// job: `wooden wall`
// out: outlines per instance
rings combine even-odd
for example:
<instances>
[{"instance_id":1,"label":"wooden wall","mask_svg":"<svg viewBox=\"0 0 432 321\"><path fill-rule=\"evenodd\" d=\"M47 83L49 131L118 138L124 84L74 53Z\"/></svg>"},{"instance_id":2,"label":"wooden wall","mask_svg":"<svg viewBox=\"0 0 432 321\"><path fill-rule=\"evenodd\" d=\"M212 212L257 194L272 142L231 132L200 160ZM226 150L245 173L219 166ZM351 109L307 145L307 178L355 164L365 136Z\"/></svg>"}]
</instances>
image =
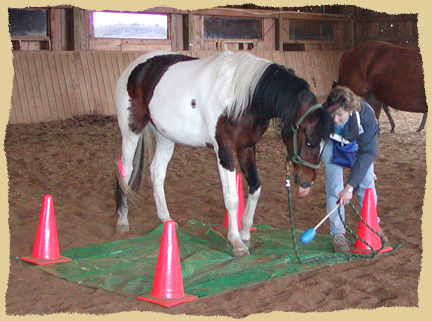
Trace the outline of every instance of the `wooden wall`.
<instances>
[{"instance_id":1,"label":"wooden wall","mask_svg":"<svg viewBox=\"0 0 432 321\"><path fill-rule=\"evenodd\" d=\"M92 114L115 115L114 100L114 91L116 80L127 65L144 52L48 52L36 51L34 52L14 52L13 62L15 71L9 123L13 124L22 123L32 123L70 118L74 116ZM317 96L322 97L328 93L334 80L336 80L339 59L342 53L338 51L286 52L272 51L254 52L256 55L294 69L298 75L306 79ZM211 52L194 52L197 57L208 56Z\"/></svg>"}]
</instances>

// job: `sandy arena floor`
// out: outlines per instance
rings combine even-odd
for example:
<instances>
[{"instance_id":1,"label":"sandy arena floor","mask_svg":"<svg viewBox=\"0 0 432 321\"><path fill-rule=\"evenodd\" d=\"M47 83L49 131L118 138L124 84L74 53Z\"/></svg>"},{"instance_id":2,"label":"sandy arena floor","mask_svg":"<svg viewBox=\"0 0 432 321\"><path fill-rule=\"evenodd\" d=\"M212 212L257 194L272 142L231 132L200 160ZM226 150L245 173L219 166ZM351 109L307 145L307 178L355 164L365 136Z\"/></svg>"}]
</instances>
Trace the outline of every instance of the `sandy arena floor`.
<instances>
[{"instance_id":1,"label":"sandy arena floor","mask_svg":"<svg viewBox=\"0 0 432 321\"><path fill-rule=\"evenodd\" d=\"M376 160L377 187L379 199L378 212L382 220L381 226L393 243L405 243L400 249L391 255L337 265L264 283L260 285L202 298L170 309L103 291L85 287L47 274L39 270L26 267L11 258L9 279L6 297L6 312L10 315L45 314L64 312L103 314L125 311L152 311L173 314L242 317L252 314L276 311L331 311L357 308L370 309L381 307L418 307L418 283L421 266L422 246L421 220L426 178L426 131L415 133L422 115L392 111L397 125L395 134L389 134L389 124L383 114L381 118L382 133L379 139L379 154ZM9 206L10 256L31 255L43 194L53 194L61 249L109 242L118 239L115 234L114 169L119 152L120 138L115 119L106 117L87 117L78 119L31 125L8 125L5 142L9 177ZM168 205L173 218L181 225L192 218L208 223L222 223L225 213L214 153L209 148L199 149L177 146L168 170L166 189ZM256 213L255 224L268 224L280 228L290 228L284 184L285 168L285 149L275 130L269 130L258 145L258 168L263 186L262 195ZM140 194L143 198L130 212L131 232L124 237L135 237L148 232L160 224L156 216L149 175L146 171ZM304 229L314 226L325 214L323 210L325 202L323 181L324 177L322 169L311 196L303 200L295 199L296 226ZM325 224L319 233L327 233L329 227Z\"/></svg>"}]
</instances>

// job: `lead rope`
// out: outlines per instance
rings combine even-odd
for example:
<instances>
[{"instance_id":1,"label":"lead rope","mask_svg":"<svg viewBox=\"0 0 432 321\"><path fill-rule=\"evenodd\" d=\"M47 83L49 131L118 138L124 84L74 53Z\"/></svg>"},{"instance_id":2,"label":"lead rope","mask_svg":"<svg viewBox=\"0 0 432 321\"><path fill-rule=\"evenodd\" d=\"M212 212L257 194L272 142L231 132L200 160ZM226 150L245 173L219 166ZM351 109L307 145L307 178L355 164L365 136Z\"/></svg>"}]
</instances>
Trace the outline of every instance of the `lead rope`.
<instances>
[{"instance_id":1,"label":"lead rope","mask_svg":"<svg viewBox=\"0 0 432 321\"><path fill-rule=\"evenodd\" d=\"M298 261L299 261L302 265L304 261L301 260L298 250L295 233L292 206L292 202L291 191L290 187L291 187L290 177L289 170L289 166L287 162L287 172L286 176L285 185L287 190L288 198L288 205L290 220L290 224L292 239L295 255Z\"/></svg>"},{"instance_id":2,"label":"lead rope","mask_svg":"<svg viewBox=\"0 0 432 321\"><path fill-rule=\"evenodd\" d=\"M371 253L362 254L358 253L346 252L340 252L318 257L309 258L304 260L301 259L299 251L295 234L293 211L292 210L291 181L290 183L289 165L287 163L287 173L286 177L285 184L287 190L288 198L288 205L290 220L290 226L293 244L295 255L298 261L302 264L306 263L317 262L330 259L339 258L347 258L351 259L362 258L371 258L375 257L380 250L384 248L385 243L383 237L379 233L374 230L362 219L360 214L351 202L349 204L360 221L370 230L381 238L381 249L376 250L369 244L350 229L348 227L343 219L342 219L340 211L338 209L338 214L346 230L353 236L357 239L364 243L371 249Z\"/></svg>"}]
</instances>

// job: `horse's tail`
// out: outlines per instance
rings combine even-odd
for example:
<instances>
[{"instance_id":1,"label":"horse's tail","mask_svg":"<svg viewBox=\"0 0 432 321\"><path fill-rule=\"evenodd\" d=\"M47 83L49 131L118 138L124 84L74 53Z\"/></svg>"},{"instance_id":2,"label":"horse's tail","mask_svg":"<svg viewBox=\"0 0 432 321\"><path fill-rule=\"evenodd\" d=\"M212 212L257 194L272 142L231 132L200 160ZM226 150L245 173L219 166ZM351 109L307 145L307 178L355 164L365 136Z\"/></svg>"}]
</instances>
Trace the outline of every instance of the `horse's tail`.
<instances>
[{"instance_id":1,"label":"horse's tail","mask_svg":"<svg viewBox=\"0 0 432 321\"><path fill-rule=\"evenodd\" d=\"M117 184L116 188L115 197L117 206L117 210L123 202L123 200L127 199L134 203L139 199L138 192L141 184L143 168L145 163L150 161L153 155L152 138L150 132L150 130L147 125L143 131L143 132L138 141L133 160L132 164L133 168L129 182L127 183L123 177L119 166L117 166L116 175Z\"/></svg>"}]
</instances>

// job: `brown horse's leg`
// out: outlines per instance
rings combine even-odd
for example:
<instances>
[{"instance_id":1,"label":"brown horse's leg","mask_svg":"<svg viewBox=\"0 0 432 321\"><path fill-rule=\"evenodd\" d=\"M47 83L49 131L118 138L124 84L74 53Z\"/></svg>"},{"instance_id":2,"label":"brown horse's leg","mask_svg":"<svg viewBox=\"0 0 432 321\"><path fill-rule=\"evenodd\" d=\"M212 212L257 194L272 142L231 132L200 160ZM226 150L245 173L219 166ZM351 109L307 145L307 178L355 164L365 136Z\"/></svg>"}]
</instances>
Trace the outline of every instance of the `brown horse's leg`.
<instances>
[{"instance_id":1,"label":"brown horse's leg","mask_svg":"<svg viewBox=\"0 0 432 321\"><path fill-rule=\"evenodd\" d=\"M374 95L370 93L368 93L365 98L366 100L373 109L375 113L375 116L378 122L379 122L380 115L381 111L381 107L384 105L377 101Z\"/></svg>"},{"instance_id":2,"label":"brown horse's leg","mask_svg":"<svg viewBox=\"0 0 432 321\"><path fill-rule=\"evenodd\" d=\"M383 109L387 116L390 122L391 126L391 133L395 132L395 124L393 119L390 113L389 107L385 104L377 100L373 94L369 93L366 99L373 109L374 109L376 118L379 123L380 112L381 114L381 109Z\"/></svg>"},{"instance_id":3,"label":"brown horse's leg","mask_svg":"<svg viewBox=\"0 0 432 321\"><path fill-rule=\"evenodd\" d=\"M394 133L395 131L395 123L390 113L390 109L389 108L386 104L382 103L382 107L387 116L389 120L391 125L391 129L390 133Z\"/></svg>"},{"instance_id":4,"label":"brown horse's leg","mask_svg":"<svg viewBox=\"0 0 432 321\"><path fill-rule=\"evenodd\" d=\"M422 129L423 131L427 118L427 112L423 114L423 116L420 126L417 130L417 132L421 132Z\"/></svg>"},{"instance_id":5,"label":"brown horse's leg","mask_svg":"<svg viewBox=\"0 0 432 321\"><path fill-rule=\"evenodd\" d=\"M241 169L245 176L248 184L248 196L244 215L242 221L242 227L240 231L240 235L243 242L248 246L250 239L250 229L253 223L254 216L257 204L260 196L261 190L261 184L257 170L256 165L256 159L255 155L256 151L254 146L238 151L238 158Z\"/></svg>"}]
</instances>

